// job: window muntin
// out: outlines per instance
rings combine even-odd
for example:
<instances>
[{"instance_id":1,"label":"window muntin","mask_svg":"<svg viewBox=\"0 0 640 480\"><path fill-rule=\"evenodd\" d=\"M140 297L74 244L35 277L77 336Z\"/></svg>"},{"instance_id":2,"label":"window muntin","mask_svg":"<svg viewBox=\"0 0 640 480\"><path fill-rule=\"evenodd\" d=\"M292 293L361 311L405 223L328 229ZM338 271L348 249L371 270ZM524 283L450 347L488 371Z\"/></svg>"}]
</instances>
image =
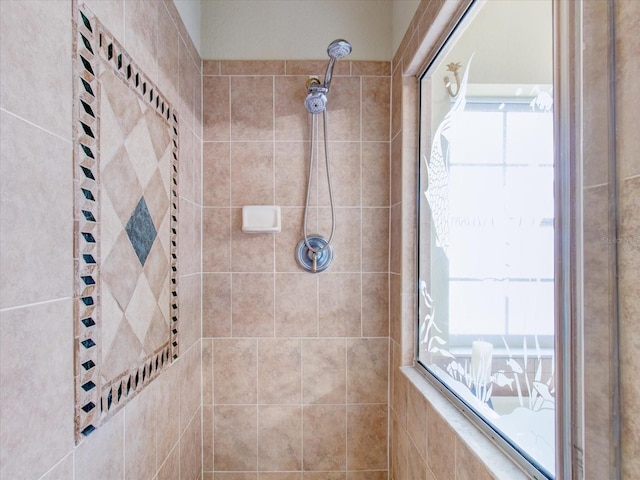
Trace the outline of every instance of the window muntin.
<instances>
[{"instance_id":1,"label":"window muntin","mask_svg":"<svg viewBox=\"0 0 640 480\"><path fill-rule=\"evenodd\" d=\"M554 265L554 172L551 79L530 79L504 68L505 80L498 75L487 82L483 61L491 52L483 52L483 41L455 40L460 45L474 44L467 52L458 98L449 98L442 83L444 66L461 60L455 46L448 49L446 57L437 59L421 80L421 115L419 273L420 278L418 360L427 372L449 389L455 397L479 416L479 421L498 434L525 460L549 479L555 476L555 390L554 361L555 302ZM510 2L514 22L521 21L516 3L535 8L545 3L551 25L550 3ZM546 59L536 54L536 61L552 62L550 48ZM536 50L535 39L523 50ZM494 8L497 2L488 2L481 9ZM471 26L462 35L474 35ZM491 35L500 36L499 26ZM472 83L479 77L486 83Z\"/></svg>"}]
</instances>

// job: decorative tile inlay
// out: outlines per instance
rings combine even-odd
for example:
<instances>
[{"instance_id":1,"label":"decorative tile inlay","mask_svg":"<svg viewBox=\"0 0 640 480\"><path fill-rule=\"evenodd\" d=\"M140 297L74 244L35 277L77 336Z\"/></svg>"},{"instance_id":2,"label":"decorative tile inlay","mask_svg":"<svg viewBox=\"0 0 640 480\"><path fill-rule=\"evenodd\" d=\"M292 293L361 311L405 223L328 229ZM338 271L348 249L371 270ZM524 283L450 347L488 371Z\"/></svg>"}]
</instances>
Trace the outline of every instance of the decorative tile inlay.
<instances>
[{"instance_id":1,"label":"decorative tile inlay","mask_svg":"<svg viewBox=\"0 0 640 480\"><path fill-rule=\"evenodd\" d=\"M125 228L132 246L142 266L144 266L153 244L156 238L157 232L150 215L143 195L138 203Z\"/></svg>"},{"instance_id":2,"label":"decorative tile inlay","mask_svg":"<svg viewBox=\"0 0 640 480\"><path fill-rule=\"evenodd\" d=\"M74 116L75 241L74 250L76 282L75 310L76 443L80 441L125 404L178 355L177 254L178 164L178 119L173 107L131 59L121 46L90 11L82 4L75 13L74 24L74 96L76 100Z\"/></svg>"}]
</instances>

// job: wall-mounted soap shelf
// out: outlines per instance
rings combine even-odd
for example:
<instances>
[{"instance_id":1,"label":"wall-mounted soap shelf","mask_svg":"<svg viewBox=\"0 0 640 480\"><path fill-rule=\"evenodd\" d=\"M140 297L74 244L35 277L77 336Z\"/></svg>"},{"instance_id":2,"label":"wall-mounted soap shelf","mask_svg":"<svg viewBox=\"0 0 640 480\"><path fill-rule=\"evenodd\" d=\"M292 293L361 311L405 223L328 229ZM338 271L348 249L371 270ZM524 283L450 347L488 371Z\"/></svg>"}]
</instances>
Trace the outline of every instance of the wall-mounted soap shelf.
<instances>
[{"instance_id":1,"label":"wall-mounted soap shelf","mask_svg":"<svg viewBox=\"0 0 640 480\"><path fill-rule=\"evenodd\" d=\"M267 205L249 205L242 208L242 231L245 233L279 233L281 230L281 212L279 206Z\"/></svg>"}]
</instances>

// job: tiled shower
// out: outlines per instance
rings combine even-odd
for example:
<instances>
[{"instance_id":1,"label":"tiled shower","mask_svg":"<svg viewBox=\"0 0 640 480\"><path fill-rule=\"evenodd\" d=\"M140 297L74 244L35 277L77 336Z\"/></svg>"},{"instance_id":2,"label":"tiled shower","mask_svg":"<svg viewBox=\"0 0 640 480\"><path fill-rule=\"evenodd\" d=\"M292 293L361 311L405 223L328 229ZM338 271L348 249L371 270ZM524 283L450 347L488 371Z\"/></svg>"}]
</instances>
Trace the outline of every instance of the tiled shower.
<instances>
[{"instance_id":1,"label":"tiled shower","mask_svg":"<svg viewBox=\"0 0 640 480\"><path fill-rule=\"evenodd\" d=\"M201 61L172 1L94 0L4 0L0 2L0 176L1 214L0 245L0 479L304 480L389 480L491 478L485 468L494 458L471 450L465 437L474 433L442 413L398 368L411 362L413 318L412 249L404 240L412 235L414 212L412 165L415 154L415 115L403 106L416 99L415 80L409 73L428 46L424 40L432 24L442 32L464 2L422 0L393 62L339 61L334 72L329 111L329 149L337 206L336 257L330 269L318 276L301 272L295 263L294 249L301 236L310 131L303 105L306 78L324 74L325 61ZM179 305L178 358L88 436L76 444L75 375L76 352L74 243L78 228L73 216L75 197L74 150L73 23L79 5L87 6L179 113L178 299ZM637 139L633 127L638 44L632 31L638 12L636 0L622 0L618 19L620 132L625 135L620 147L623 226L626 238L637 239ZM624 473L633 479L638 471L635 381L636 299L637 241L622 244L623 331ZM252 235L241 232L241 207L256 203L282 207L282 233ZM309 225L322 234L330 228L328 194L321 165L313 176Z\"/></svg>"}]
</instances>

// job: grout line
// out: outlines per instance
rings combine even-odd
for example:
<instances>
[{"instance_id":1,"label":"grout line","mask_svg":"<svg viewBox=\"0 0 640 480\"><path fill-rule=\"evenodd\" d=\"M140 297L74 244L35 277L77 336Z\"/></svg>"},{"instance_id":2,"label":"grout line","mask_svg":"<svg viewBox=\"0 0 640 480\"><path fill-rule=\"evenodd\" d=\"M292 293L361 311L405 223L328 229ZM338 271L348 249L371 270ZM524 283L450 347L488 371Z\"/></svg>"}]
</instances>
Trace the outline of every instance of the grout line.
<instances>
[{"instance_id":1,"label":"grout line","mask_svg":"<svg viewBox=\"0 0 640 480\"><path fill-rule=\"evenodd\" d=\"M0 111L9 115L28 124L29 125L55 137L73 146L73 141L70 139L66 139L58 134L46 129L45 128L34 123L21 116L14 113L4 108L0 108Z\"/></svg>"},{"instance_id":2,"label":"grout line","mask_svg":"<svg viewBox=\"0 0 640 480\"><path fill-rule=\"evenodd\" d=\"M41 302L35 302L27 304L13 306L7 307L0 309L0 313L8 312L25 308L29 308L37 306L40 306L56 302L59 302L68 300L72 300L74 299L73 295L68 297L61 297L53 299L40 301Z\"/></svg>"}]
</instances>

